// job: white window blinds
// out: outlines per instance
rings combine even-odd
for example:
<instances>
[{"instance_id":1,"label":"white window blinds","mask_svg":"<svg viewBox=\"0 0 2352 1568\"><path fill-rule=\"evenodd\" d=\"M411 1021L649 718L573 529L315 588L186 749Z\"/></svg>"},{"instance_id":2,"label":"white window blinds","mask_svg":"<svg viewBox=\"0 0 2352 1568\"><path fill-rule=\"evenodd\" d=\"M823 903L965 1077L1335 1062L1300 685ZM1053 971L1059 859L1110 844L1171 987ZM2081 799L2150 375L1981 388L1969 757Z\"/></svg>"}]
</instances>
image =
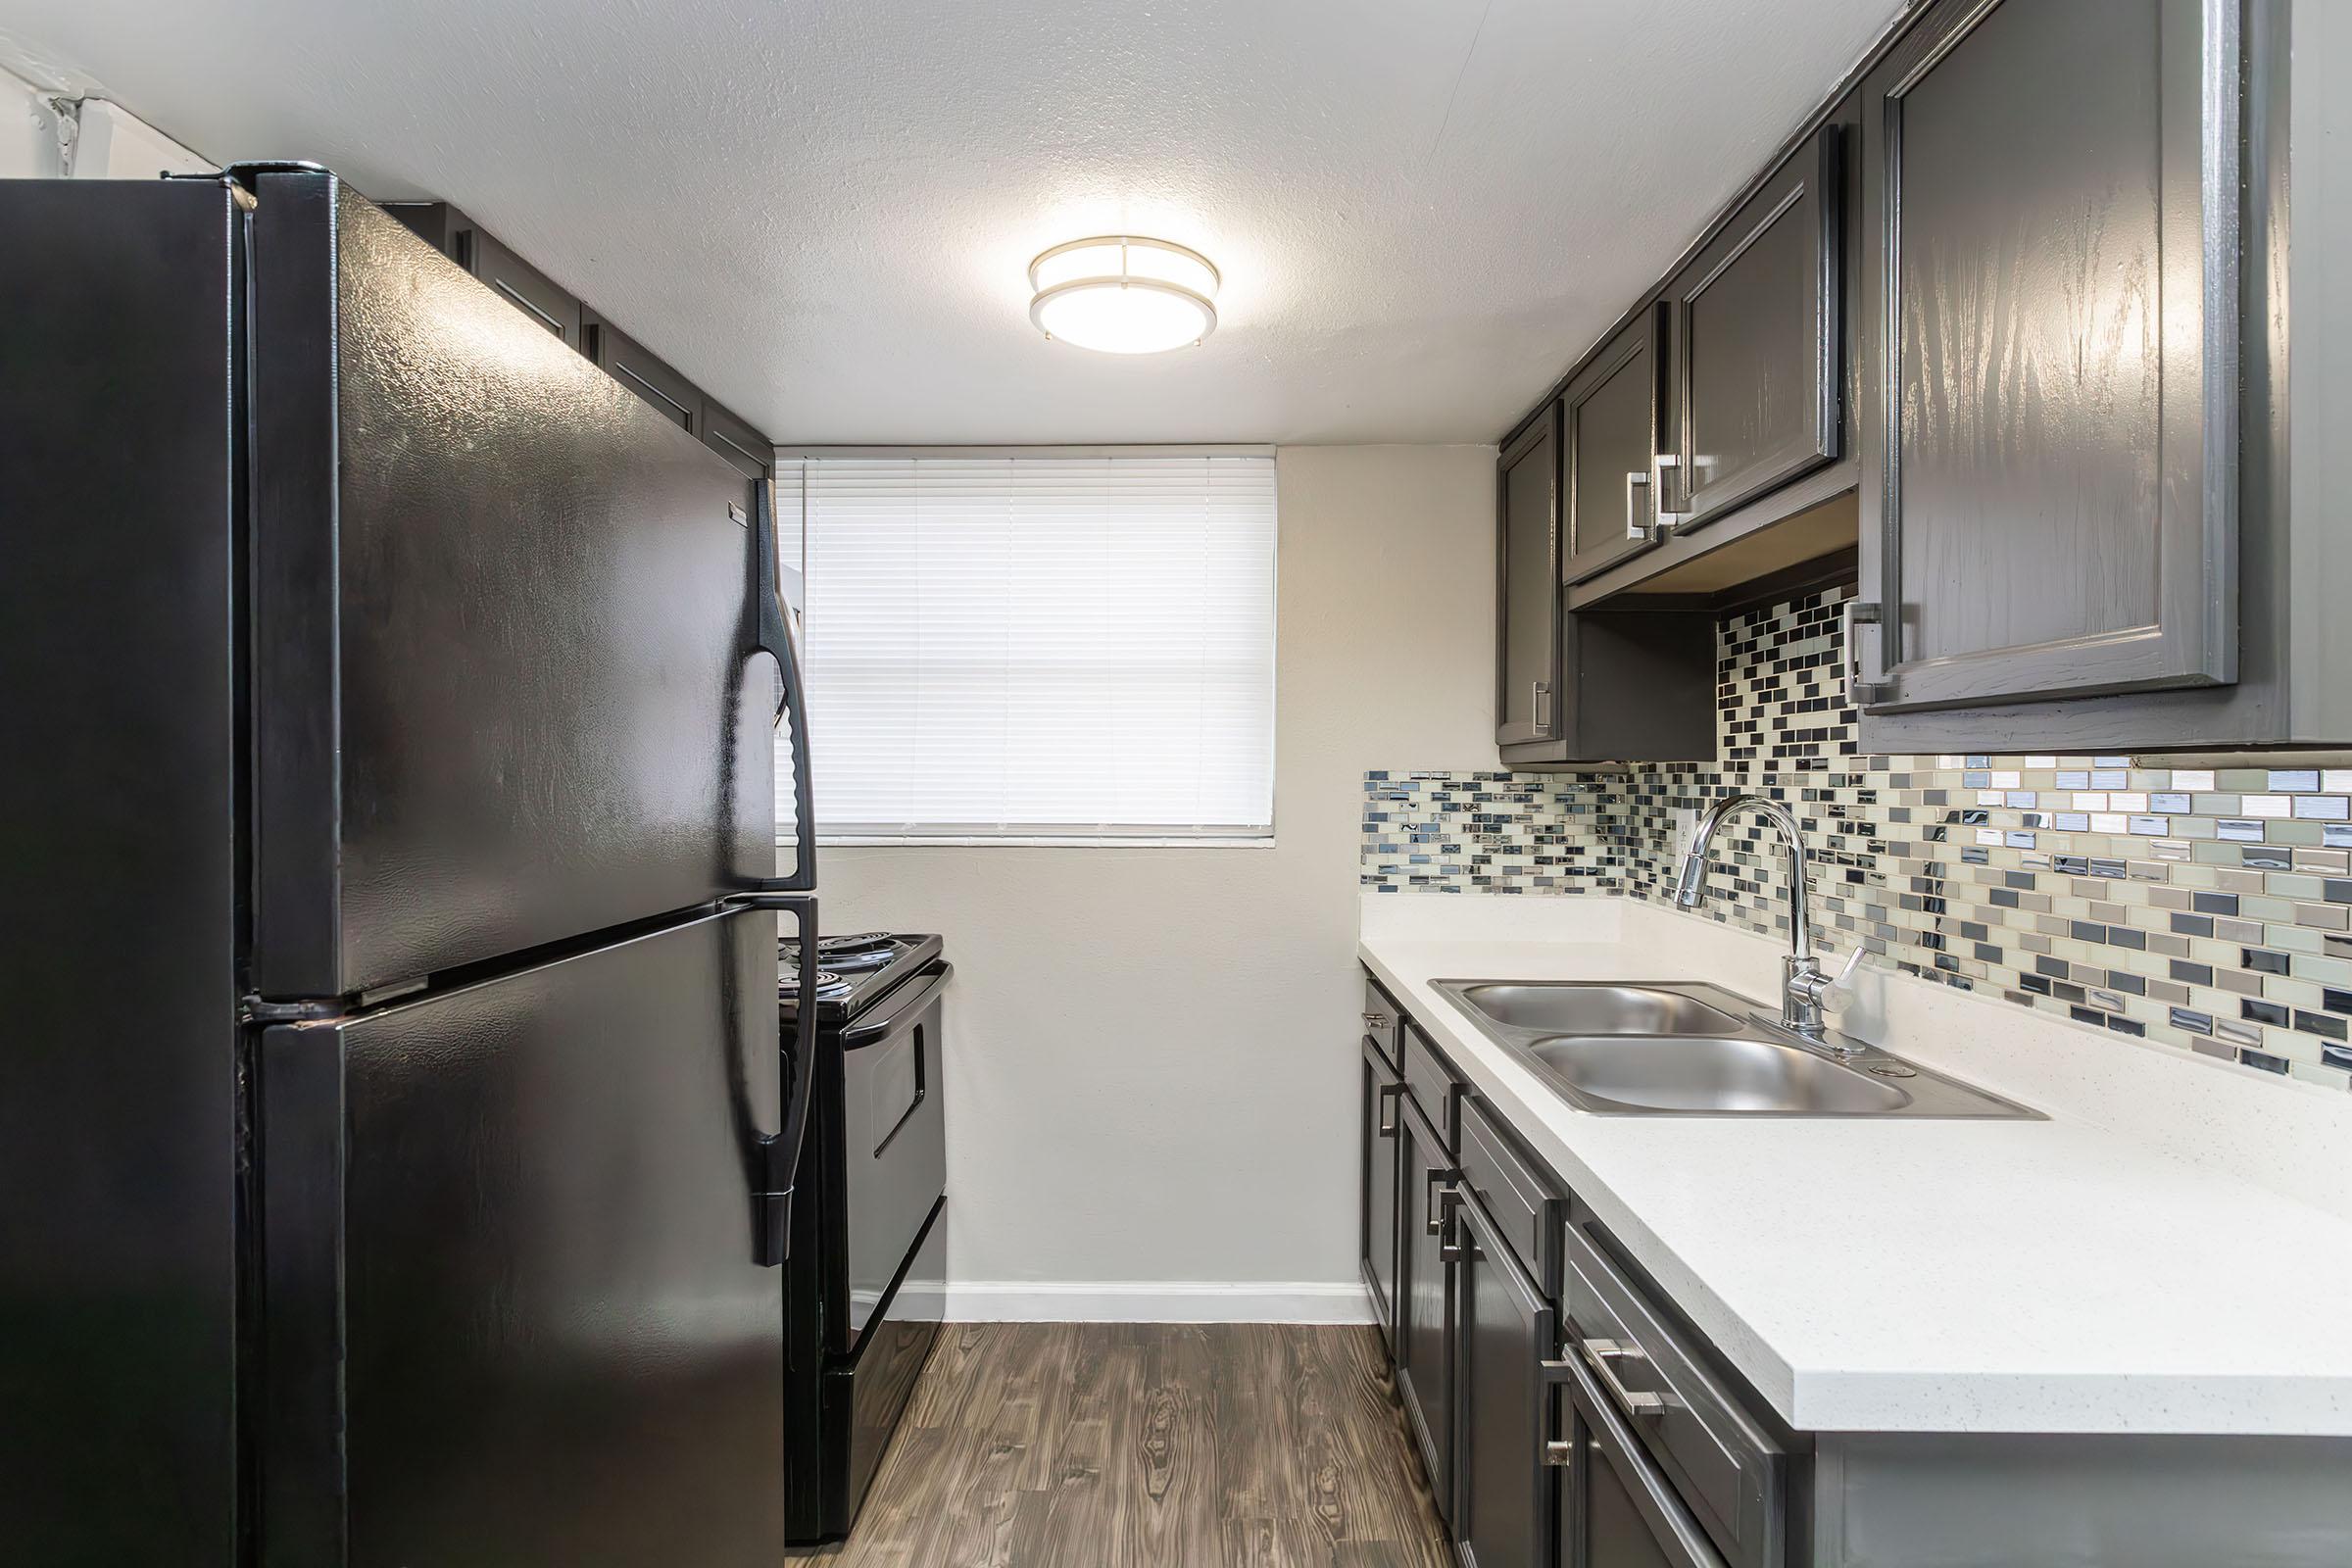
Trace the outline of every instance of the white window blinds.
<instances>
[{"instance_id":1,"label":"white window blinds","mask_svg":"<svg viewBox=\"0 0 2352 1568\"><path fill-rule=\"evenodd\" d=\"M1272 825L1276 508L1273 459L1265 456L818 458L778 464L777 505L786 546L800 533L808 571L805 633L817 826L826 837L1032 837L1264 836Z\"/></svg>"}]
</instances>

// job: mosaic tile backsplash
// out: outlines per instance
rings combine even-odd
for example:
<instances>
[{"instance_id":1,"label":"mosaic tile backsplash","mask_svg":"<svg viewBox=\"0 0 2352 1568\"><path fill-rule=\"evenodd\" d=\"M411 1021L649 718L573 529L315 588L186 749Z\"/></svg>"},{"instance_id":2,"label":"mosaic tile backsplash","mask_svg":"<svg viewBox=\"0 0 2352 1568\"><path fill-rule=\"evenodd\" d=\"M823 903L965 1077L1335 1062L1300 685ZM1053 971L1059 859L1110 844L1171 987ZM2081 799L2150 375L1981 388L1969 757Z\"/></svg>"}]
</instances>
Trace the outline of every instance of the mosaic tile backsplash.
<instances>
[{"instance_id":1,"label":"mosaic tile backsplash","mask_svg":"<svg viewBox=\"0 0 2352 1568\"><path fill-rule=\"evenodd\" d=\"M1500 771L1395 773L1377 770L1366 775L1362 878L1367 885L1417 891L1573 893L1610 884L1614 862L1605 858L1601 814L1608 803L1607 779Z\"/></svg>"},{"instance_id":2,"label":"mosaic tile backsplash","mask_svg":"<svg viewBox=\"0 0 2352 1568\"><path fill-rule=\"evenodd\" d=\"M1688 817L1725 793L1759 792L1787 804L1804 825L1812 859L1813 913L1825 949L1862 947L1902 970L2139 1039L2155 1040L2339 1089L2352 1087L2352 768L2311 766L2287 753L2284 767L2142 767L2126 756L1864 756L1844 689L1838 607L1851 590L1833 589L1725 620L1718 629L1718 759L1598 774L1373 773L1366 777L1361 883L1379 891L1609 892L1666 902ZM1783 853L1762 823L1739 817L1719 836L1703 913L1757 932L1786 934Z\"/></svg>"}]
</instances>

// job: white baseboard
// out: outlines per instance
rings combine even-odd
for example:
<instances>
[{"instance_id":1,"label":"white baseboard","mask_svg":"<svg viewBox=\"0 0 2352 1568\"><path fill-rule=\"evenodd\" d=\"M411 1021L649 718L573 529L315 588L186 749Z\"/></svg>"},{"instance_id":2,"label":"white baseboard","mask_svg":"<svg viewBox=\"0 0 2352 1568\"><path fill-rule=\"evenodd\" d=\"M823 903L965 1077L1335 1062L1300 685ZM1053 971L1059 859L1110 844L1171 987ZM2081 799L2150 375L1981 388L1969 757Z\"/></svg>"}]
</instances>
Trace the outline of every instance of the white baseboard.
<instances>
[{"instance_id":1,"label":"white baseboard","mask_svg":"<svg viewBox=\"0 0 2352 1568\"><path fill-rule=\"evenodd\" d=\"M947 1317L955 1322L1271 1323L1313 1324L1368 1324L1374 1321L1366 1290L1357 1282L960 1282L947 1287Z\"/></svg>"}]
</instances>

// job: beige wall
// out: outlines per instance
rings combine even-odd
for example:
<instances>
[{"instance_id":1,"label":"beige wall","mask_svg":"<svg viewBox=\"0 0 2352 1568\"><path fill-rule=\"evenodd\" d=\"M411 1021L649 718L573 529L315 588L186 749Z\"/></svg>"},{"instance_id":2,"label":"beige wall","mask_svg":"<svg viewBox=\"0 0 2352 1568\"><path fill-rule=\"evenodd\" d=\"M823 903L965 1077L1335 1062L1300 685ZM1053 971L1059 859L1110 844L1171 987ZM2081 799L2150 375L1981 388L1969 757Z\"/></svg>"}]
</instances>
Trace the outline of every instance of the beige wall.
<instances>
[{"instance_id":1,"label":"beige wall","mask_svg":"<svg viewBox=\"0 0 2352 1568\"><path fill-rule=\"evenodd\" d=\"M1493 449L1481 447L1303 447L1280 450L1276 842L1269 848L834 848L824 854L819 883L826 928L939 929L959 971L947 1027L953 1275L959 1282L1339 1284L1355 1279L1355 886L1362 774L1367 767L1492 767Z\"/></svg>"}]
</instances>

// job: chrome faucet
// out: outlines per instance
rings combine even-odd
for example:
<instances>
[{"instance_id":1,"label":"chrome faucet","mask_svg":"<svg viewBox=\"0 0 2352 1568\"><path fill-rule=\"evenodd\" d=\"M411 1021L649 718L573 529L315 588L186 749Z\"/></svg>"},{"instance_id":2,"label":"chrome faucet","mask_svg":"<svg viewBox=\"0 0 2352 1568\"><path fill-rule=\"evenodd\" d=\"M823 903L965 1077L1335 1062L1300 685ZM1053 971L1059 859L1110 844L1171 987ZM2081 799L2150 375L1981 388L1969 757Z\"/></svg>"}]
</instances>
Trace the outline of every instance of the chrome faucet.
<instances>
[{"instance_id":1,"label":"chrome faucet","mask_svg":"<svg viewBox=\"0 0 2352 1568\"><path fill-rule=\"evenodd\" d=\"M1781 1026L1810 1042L1838 1050L1851 1050L1827 1034L1823 1003L1837 982L1822 970L1815 955L1807 909L1807 855L1796 819L1784 806L1758 795L1742 793L1714 803L1696 822L1675 888L1675 904L1684 908L1696 908L1703 895L1710 844L1725 820L1742 809L1753 809L1778 829L1787 847L1791 952L1784 961L1784 988Z\"/></svg>"}]
</instances>

